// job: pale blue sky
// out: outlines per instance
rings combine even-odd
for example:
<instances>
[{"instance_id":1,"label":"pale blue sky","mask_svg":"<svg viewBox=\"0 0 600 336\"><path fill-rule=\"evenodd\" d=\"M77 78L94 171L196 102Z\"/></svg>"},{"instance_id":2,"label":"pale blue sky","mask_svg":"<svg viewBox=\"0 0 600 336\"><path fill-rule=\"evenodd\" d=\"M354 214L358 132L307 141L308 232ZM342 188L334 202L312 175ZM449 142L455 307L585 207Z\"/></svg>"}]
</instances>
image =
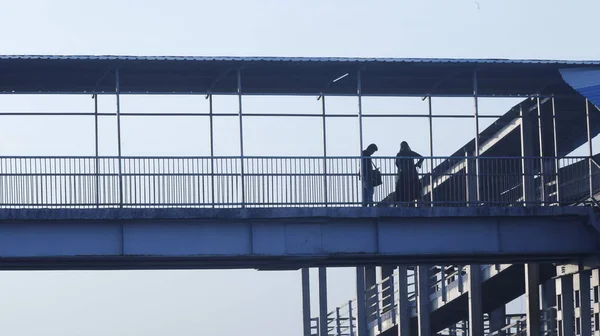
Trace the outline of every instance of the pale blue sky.
<instances>
[{"instance_id":1,"label":"pale blue sky","mask_svg":"<svg viewBox=\"0 0 600 336\"><path fill-rule=\"evenodd\" d=\"M68 1L0 0L0 29L3 33L0 54L72 54L278 56L429 57L583 59L600 59L597 24L600 2L579 0L554 2L539 0L369 1L164 1L144 0ZM4 272L0 274L0 333L10 335L89 336L240 335L301 335L300 272L264 272L250 271L44 272ZM0 125L0 155L93 155L93 119L86 117L42 118L4 117ZM164 118L123 119L123 150L125 155L207 155L207 123L200 119L168 120ZM259 119L246 122L247 155L318 155L320 150L320 122L290 119L275 126ZM418 141L428 131L425 119L388 123L366 122L365 141L378 142L381 155L394 155L401 140L409 139L413 148L427 155L428 141ZM1 111L93 111L91 97L0 97ZM209 104L201 97L156 98L124 97L122 108L128 112L205 111ZM436 122L434 139L435 155L447 155L472 137L472 120ZM354 120L330 122L329 152L333 155L355 155L359 138L347 129L357 129ZM249 98L244 100L248 112L299 111L319 111L320 105L313 97L291 102ZM354 297L353 269L335 269L329 273L329 298L332 307ZM427 108L420 100L364 100L365 113L418 112ZM218 121L217 155L236 154L236 119ZM103 118L101 125L101 155L116 154L114 118ZM445 113L472 113L472 100L434 100L434 110ZM481 100L481 113L503 114L515 100ZM356 101L351 98L328 99L330 111L355 111ZM214 106L222 111L235 111L235 101L216 97ZM114 111L114 100L104 96L100 101L102 111ZM482 128L493 120L484 120Z\"/></svg>"}]
</instances>

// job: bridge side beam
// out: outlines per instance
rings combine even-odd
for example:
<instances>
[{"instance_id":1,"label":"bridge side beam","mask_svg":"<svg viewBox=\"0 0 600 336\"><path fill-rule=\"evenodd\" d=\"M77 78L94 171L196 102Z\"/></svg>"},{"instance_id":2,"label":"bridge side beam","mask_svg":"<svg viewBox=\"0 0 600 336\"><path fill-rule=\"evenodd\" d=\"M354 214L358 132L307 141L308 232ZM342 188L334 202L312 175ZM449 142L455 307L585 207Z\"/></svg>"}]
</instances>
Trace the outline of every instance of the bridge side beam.
<instances>
[{"instance_id":1,"label":"bridge side beam","mask_svg":"<svg viewBox=\"0 0 600 336\"><path fill-rule=\"evenodd\" d=\"M355 265L358 259L362 265L430 263L434 258L436 263L480 263L522 259L556 260L594 253L596 249L597 235L589 223L589 217L569 215L569 211L582 214L592 210L582 207L573 207L567 211L556 207L543 207L552 218L534 215L541 209L528 208L529 216L489 216L495 212L486 208L483 217L451 216L468 210L483 211L474 207L447 211L448 217L382 217L377 218L331 217L324 219L313 219L305 217L278 219L177 219L101 220L94 216L89 219L71 220L4 220L0 228L0 269L148 269L164 267L175 268L262 268L340 266ZM415 213L435 211L439 208L423 208Z\"/></svg>"}]
</instances>

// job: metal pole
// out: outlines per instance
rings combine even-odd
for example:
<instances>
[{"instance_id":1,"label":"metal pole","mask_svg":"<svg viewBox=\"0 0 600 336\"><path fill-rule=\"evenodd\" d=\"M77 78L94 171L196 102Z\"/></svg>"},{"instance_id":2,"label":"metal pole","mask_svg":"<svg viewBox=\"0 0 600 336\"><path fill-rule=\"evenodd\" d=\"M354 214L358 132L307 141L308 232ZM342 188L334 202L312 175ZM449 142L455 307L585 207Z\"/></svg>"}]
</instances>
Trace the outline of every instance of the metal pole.
<instances>
[{"instance_id":1,"label":"metal pole","mask_svg":"<svg viewBox=\"0 0 600 336\"><path fill-rule=\"evenodd\" d=\"M245 197L244 174L244 152L243 131L243 127L242 104L242 88L241 75L241 71L239 68L237 72L238 98L239 121L240 143L240 148L241 170L241 193L242 191L241 198L242 208L246 207L245 206Z\"/></svg>"},{"instance_id":2,"label":"metal pole","mask_svg":"<svg viewBox=\"0 0 600 336\"><path fill-rule=\"evenodd\" d=\"M116 93L117 121L118 153L118 167L119 189L119 204L122 209L123 206L123 190L122 167L122 160L121 137L121 126L120 103L120 70L118 67L116 70Z\"/></svg>"},{"instance_id":3,"label":"metal pole","mask_svg":"<svg viewBox=\"0 0 600 336\"><path fill-rule=\"evenodd\" d=\"M540 169L541 195L540 199L542 205L546 205L546 185L545 176L543 146L543 135L542 118L541 105L539 96L535 99L537 100L538 130L539 147L539 151L540 161L539 159Z\"/></svg>"},{"instance_id":4,"label":"metal pole","mask_svg":"<svg viewBox=\"0 0 600 336\"><path fill-rule=\"evenodd\" d=\"M95 172L96 202L96 207L99 208L100 197L99 184L99 127L98 104L98 94L93 94L94 104L95 128Z\"/></svg>"},{"instance_id":5,"label":"metal pole","mask_svg":"<svg viewBox=\"0 0 600 336\"><path fill-rule=\"evenodd\" d=\"M592 271L592 281L591 285L594 293L593 298L593 306L592 304L594 326L593 336L600 336L600 295L595 295L595 293L600 293L600 269L594 268Z\"/></svg>"},{"instance_id":6,"label":"metal pole","mask_svg":"<svg viewBox=\"0 0 600 336\"><path fill-rule=\"evenodd\" d=\"M357 73L357 89L358 103L359 125L359 137L360 149L359 153L362 158L363 143L363 126L362 105L362 85L361 72L360 69Z\"/></svg>"},{"instance_id":7,"label":"metal pole","mask_svg":"<svg viewBox=\"0 0 600 336\"><path fill-rule=\"evenodd\" d=\"M482 273L480 265L468 265L469 281L468 302L469 322L469 330L471 336L483 336L484 332L483 310L482 301Z\"/></svg>"},{"instance_id":8,"label":"metal pole","mask_svg":"<svg viewBox=\"0 0 600 336\"><path fill-rule=\"evenodd\" d=\"M591 275L591 270L584 270L574 274L574 280L575 310L575 335L592 335L591 324L592 324L591 313L592 309L591 304L591 297L590 293L591 289L591 285L590 281Z\"/></svg>"},{"instance_id":9,"label":"metal pole","mask_svg":"<svg viewBox=\"0 0 600 336\"><path fill-rule=\"evenodd\" d=\"M397 336L410 336L410 325L409 304L408 285L408 281L407 266L403 265L398 267L398 292L399 290L398 299L398 323Z\"/></svg>"},{"instance_id":10,"label":"metal pole","mask_svg":"<svg viewBox=\"0 0 600 336\"><path fill-rule=\"evenodd\" d=\"M429 303L430 297L429 295L428 266L421 265L416 267L417 271L416 297L417 311L417 318L418 336L430 336L431 332L430 321L430 312Z\"/></svg>"},{"instance_id":11,"label":"metal pole","mask_svg":"<svg viewBox=\"0 0 600 336\"><path fill-rule=\"evenodd\" d=\"M328 204L328 192L327 169L327 143L326 120L326 113L325 96L323 95L321 96L322 104L322 124L323 146L323 169L324 191L324 204L326 208Z\"/></svg>"},{"instance_id":12,"label":"metal pole","mask_svg":"<svg viewBox=\"0 0 600 336\"><path fill-rule=\"evenodd\" d=\"M477 202L481 201L480 196L479 180L480 172L479 157L480 153L479 144L479 124L478 101L478 90L477 71L473 71L473 81L474 89L473 93L474 99L474 104L475 134L474 142L475 146L475 174L476 178L475 182L476 188L476 200Z\"/></svg>"},{"instance_id":13,"label":"metal pole","mask_svg":"<svg viewBox=\"0 0 600 336\"><path fill-rule=\"evenodd\" d=\"M539 275L539 265L535 263L528 263L524 265L525 269L526 302L527 303L526 318L527 336L539 336L541 328L540 314Z\"/></svg>"},{"instance_id":14,"label":"metal pole","mask_svg":"<svg viewBox=\"0 0 600 336\"><path fill-rule=\"evenodd\" d=\"M360 266L356 267L357 299L357 312L358 336L363 336L368 335L366 307L365 268Z\"/></svg>"},{"instance_id":15,"label":"metal pole","mask_svg":"<svg viewBox=\"0 0 600 336\"><path fill-rule=\"evenodd\" d=\"M319 313L320 327L319 336L328 336L328 323L327 316L328 318L327 303L327 284L326 267L319 267L318 273L319 281Z\"/></svg>"},{"instance_id":16,"label":"metal pole","mask_svg":"<svg viewBox=\"0 0 600 336\"><path fill-rule=\"evenodd\" d=\"M555 175L556 195L556 201L559 205L561 200L560 197L560 192L559 169L558 146L557 130L556 127L556 116L555 103L555 99L553 96L551 99L552 104L553 138L555 165L554 171Z\"/></svg>"},{"instance_id":17,"label":"metal pole","mask_svg":"<svg viewBox=\"0 0 600 336\"><path fill-rule=\"evenodd\" d=\"M304 336L311 336L311 324L310 301L310 285L309 272L309 268L302 268L301 272L302 280L302 299L303 321L303 326Z\"/></svg>"},{"instance_id":18,"label":"metal pole","mask_svg":"<svg viewBox=\"0 0 600 336\"><path fill-rule=\"evenodd\" d=\"M586 98L586 117L587 135L589 154L588 164L588 168L589 177L588 175L589 185L589 195L592 199L594 195L593 185L592 174L592 168L593 150L592 146L591 127L591 119L589 107L589 102Z\"/></svg>"},{"instance_id":19,"label":"metal pole","mask_svg":"<svg viewBox=\"0 0 600 336\"><path fill-rule=\"evenodd\" d=\"M433 180L434 182L433 173L434 162L433 155L433 126L432 119L433 121L432 110L432 105L431 96L428 96L429 122L429 145L430 157L430 175L429 179L430 189L430 199L431 205L433 208L434 196L434 189Z\"/></svg>"},{"instance_id":20,"label":"metal pole","mask_svg":"<svg viewBox=\"0 0 600 336\"><path fill-rule=\"evenodd\" d=\"M208 97L209 97L209 120L210 142L210 152L211 160L210 158L211 168L211 199L212 207L215 208L215 188L214 179L215 175L214 168L214 136L213 101L213 97L211 93Z\"/></svg>"}]
</instances>

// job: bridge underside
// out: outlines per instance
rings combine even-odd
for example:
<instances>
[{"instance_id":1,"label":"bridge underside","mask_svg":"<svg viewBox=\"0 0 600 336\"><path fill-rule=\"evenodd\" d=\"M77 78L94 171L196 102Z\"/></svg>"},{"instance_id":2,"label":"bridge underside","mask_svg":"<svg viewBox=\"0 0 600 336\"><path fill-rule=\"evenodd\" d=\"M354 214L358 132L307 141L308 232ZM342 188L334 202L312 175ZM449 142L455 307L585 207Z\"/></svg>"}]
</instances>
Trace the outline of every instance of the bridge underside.
<instances>
[{"instance_id":1,"label":"bridge underside","mask_svg":"<svg viewBox=\"0 0 600 336\"><path fill-rule=\"evenodd\" d=\"M269 209L108 209L0 210L0 269L217 269L222 268L297 269L301 267L441 263L507 263L550 260L554 261L579 259L596 254L598 237L593 209L586 207L548 207L528 208L522 207L474 208L406 208L384 209L373 208Z\"/></svg>"}]
</instances>

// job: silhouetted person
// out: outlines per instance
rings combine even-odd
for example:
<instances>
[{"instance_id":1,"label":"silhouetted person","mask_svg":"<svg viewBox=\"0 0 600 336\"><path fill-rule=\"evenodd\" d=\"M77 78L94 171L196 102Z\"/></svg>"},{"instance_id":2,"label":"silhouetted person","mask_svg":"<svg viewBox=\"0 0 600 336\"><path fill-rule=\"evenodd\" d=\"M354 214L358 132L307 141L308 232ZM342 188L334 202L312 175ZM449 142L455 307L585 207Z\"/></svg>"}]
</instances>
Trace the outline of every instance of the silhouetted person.
<instances>
[{"instance_id":1,"label":"silhouetted person","mask_svg":"<svg viewBox=\"0 0 600 336\"><path fill-rule=\"evenodd\" d=\"M370 144L366 149L362 151L361 168L361 177L363 194L362 201L362 206L368 206L373 204L373 196L374 192L373 177L374 176L373 169L374 168L371 157L379 148L374 144Z\"/></svg>"},{"instance_id":2,"label":"silhouetted person","mask_svg":"<svg viewBox=\"0 0 600 336\"><path fill-rule=\"evenodd\" d=\"M396 183L396 201L400 204L406 204L420 198L421 186L417 170L417 166L420 168L424 159L421 155L411 150L407 142L403 141L400 146L400 150L397 154L395 163L398 170L398 177ZM414 159L419 158L417 164L414 164Z\"/></svg>"}]
</instances>

